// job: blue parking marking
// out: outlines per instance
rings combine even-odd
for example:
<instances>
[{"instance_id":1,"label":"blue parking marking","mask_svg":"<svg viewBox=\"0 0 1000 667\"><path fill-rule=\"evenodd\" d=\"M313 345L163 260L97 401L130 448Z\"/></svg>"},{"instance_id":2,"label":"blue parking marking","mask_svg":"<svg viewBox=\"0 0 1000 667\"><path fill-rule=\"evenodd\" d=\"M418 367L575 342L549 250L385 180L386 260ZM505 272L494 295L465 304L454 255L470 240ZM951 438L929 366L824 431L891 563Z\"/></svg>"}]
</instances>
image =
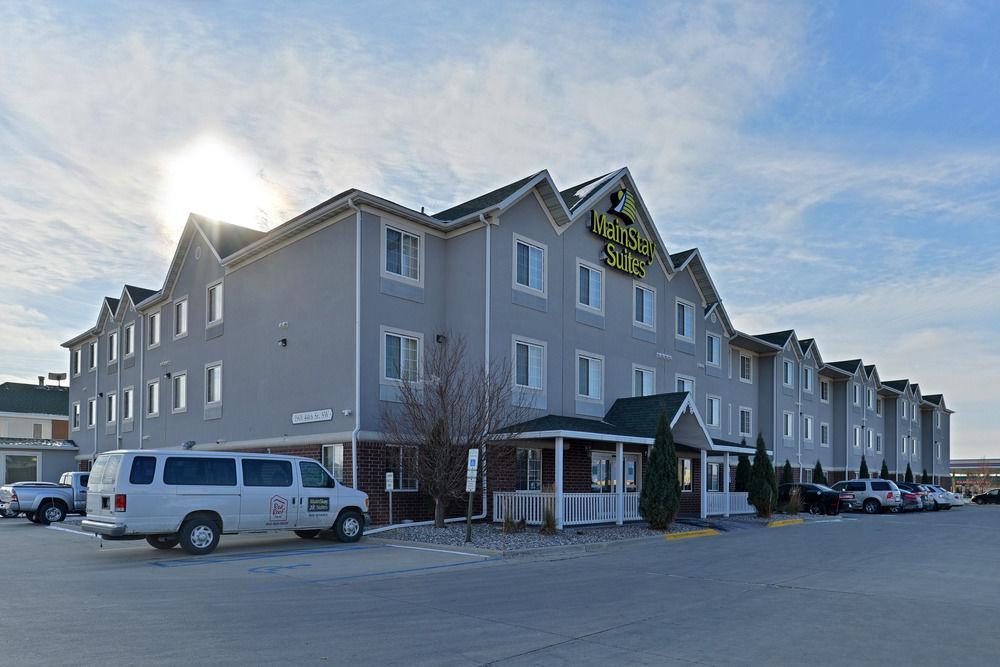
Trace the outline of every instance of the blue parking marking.
<instances>
[{"instance_id":1,"label":"blue parking marking","mask_svg":"<svg viewBox=\"0 0 1000 667\"><path fill-rule=\"evenodd\" d=\"M314 548L259 552L212 557L198 557L153 561L150 565L163 568L183 567L218 564L251 560L282 558L292 556L301 556L373 549L385 549L383 545L359 545L355 546L337 546Z\"/></svg>"},{"instance_id":2,"label":"blue parking marking","mask_svg":"<svg viewBox=\"0 0 1000 667\"><path fill-rule=\"evenodd\" d=\"M309 580L304 582L309 584L316 583L328 583L340 581L356 580L391 575L458 567L482 563L495 562L503 559L500 555L480 560L472 560L455 563L410 568L354 575L349 575Z\"/></svg>"},{"instance_id":3,"label":"blue parking marking","mask_svg":"<svg viewBox=\"0 0 1000 667\"><path fill-rule=\"evenodd\" d=\"M260 566L247 569L249 573L260 574L275 574L280 571L289 570L293 570L312 566L308 563L301 563L303 564L287 565Z\"/></svg>"}]
</instances>

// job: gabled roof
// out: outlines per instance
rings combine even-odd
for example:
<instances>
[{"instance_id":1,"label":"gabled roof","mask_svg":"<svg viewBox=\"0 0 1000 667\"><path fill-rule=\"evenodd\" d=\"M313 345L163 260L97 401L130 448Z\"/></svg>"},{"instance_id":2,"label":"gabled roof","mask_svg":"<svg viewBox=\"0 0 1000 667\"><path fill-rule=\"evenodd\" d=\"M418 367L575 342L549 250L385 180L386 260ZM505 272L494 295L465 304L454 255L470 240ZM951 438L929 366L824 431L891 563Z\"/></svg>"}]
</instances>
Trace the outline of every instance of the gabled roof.
<instances>
[{"instance_id":1,"label":"gabled roof","mask_svg":"<svg viewBox=\"0 0 1000 667\"><path fill-rule=\"evenodd\" d=\"M740 331L735 331L733 335L730 339L730 344L739 348L762 354L772 354L781 350L780 346L776 345Z\"/></svg>"},{"instance_id":2,"label":"gabled roof","mask_svg":"<svg viewBox=\"0 0 1000 667\"><path fill-rule=\"evenodd\" d=\"M157 290L138 287L126 284L124 290L132 301L133 305L136 305L156 294Z\"/></svg>"},{"instance_id":3,"label":"gabled roof","mask_svg":"<svg viewBox=\"0 0 1000 667\"><path fill-rule=\"evenodd\" d=\"M862 359L854 359L852 360L846 360L842 361L828 362L827 365L835 368L849 374L856 374L862 365Z\"/></svg>"},{"instance_id":4,"label":"gabled roof","mask_svg":"<svg viewBox=\"0 0 1000 667\"><path fill-rule=\"evenodd\" d=\"M590 179L572 187L559 192L560 196L568 209L572 212L578 205L585 201L594 190L599 188L613 176L617 172L609 172L598 177Z\"/></svg>"},{"instance_id":5,"label":"gabled roof","mask_svg":"<svg viewBox=\"0 0 1000 667\"><path fill-rule=\"evenodd\" d=\"M938 406L942 405L943 394L930 394L923 396L923 400Z\"/></svg>"},{"instance_id":6,"label":"gabled roof","mask_svg":"<svg viewBox=\"0 0 1000 667\"><path fill-rule=\"evenodd\" d=\"M675 268L679 270L683 267L684 263L689 259L697 252L697 248L692 248L690 249L670 254L671 261Z\"/></svg>"},{"instance_id":7,"label":"gabled roof","mask_svg":"<svg viewBox=\"0 0 1000 667\"><path fill-rule=\"evenodd\" d=\"M523 178L466 201L433 215L434 217L444 221L453 221L473 213L488 209L499 204L523 187L542 172L536 172Z\"/></svg>"},{"instance_id":8,"label":"gabled roof","mask_svg":"<svg viewBox=\"0 0 1000 667\"><path fill-rule=\"evenodd\" d=\"M877 386L881 384L880 377L874 364L864 365L865 375L868 380L874 380Z\"/></svg>"},{"instance_id":9,"label":"gabled roof","mask_svg":"<svg viewBox=\"0 0 1000 667\"><path fill-rule=\"evenodd\" d=\"M196 214L190 214L189 219L196 223L202 233L220 260L228 256L264 236L266 232L209 218Z\"/></svg>"},{"instance_id":10,"label":"gabled roof","mask_svg":"<svg viewBox=\"0 0 1000 667\"><path fill-rule=\"evenodd\" d=\"M0 413L6 412L13 413L47 415L68 417L69 411L69 387L40 386L35 384L12 382L5 382L0 385Z\"/></svg>"},{"instance_id":11,"label":"gabled roof","mask_svg":"<svg viewBox=\"0 0 1000 667\"><path fill-rule=\"evenodd\" d=\"M788 341L794 334L794 330L787 330L755 335L755 337L782 348L786 345Z\"/></svg>"},{"instance_id":12,"label":"gabled roof","mask_svg":"<svg viewBox=\"0 0 1000 667\"><path fill-rule=\"evenodd\" d=\"M909 383L908 378L899 380L881 381L881 389L890 391L897 394L902 395L906 393L908 389Z\"/></svg>"},{"instance_id":13,"label":"gabled roof","mask_svg":"<svg viewBox=\"0 0 1000 667\"><path fill-rule=\"evenodd\" d=\"M661 413L666 413L671 422L685 402L689 392L675 392L648 396L617 399L605 417L606 422L614 424L629 434L647 437L654 437L659 418Z\"/></svg>"},{"instance_id":14,"label":"gabled roof","mask_svg":"<svg viewBox=\"0 0 1000 667\"><path fill-rule=\"evenodd\" d=\"M799 344L800 350L804 357L808 352L809 348L813 345L815 339L809 338L805 339L800 339Z\"/></svg>"},{"instance_id":15,"label":"gabled roof","mask_svg":"<svg viewBox=\"0 0 1000 667\"><path fill-rule=\"evenodd\" d=\"M105 304L113 317L116 314L120 299L106 296L104 300L104 306Z\"/></svg>"}]
</instances>

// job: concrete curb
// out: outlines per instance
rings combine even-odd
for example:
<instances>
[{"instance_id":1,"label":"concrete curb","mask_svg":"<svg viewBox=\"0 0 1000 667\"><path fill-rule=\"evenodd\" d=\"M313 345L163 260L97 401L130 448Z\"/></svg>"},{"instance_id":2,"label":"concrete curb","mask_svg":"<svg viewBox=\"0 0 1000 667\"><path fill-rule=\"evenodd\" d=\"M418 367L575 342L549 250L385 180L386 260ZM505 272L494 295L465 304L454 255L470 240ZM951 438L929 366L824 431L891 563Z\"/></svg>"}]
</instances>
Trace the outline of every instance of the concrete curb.
<instances>
[{"instance_id":1,"label":"concrete curb","mask_svg":"<svg viewBox=\"0 0 1000 667\"><path fill-rule=\"evenodd\" d=\"M666 535L666 540L676 540L711 536L721 534L721 531L709 528L700 530L680 532Z\"/></svg>"},{"instance_id":2,"label":"concrete curb","mask_svg":"<svg viewBox=\"0 0 1000 667\"><path fill-rule=\"evenodd\" d=\"M403 540L377 537L370 537L366 534L363 539L374 543L394 546L415 547L437 551L466 553L470 555L487 556L501 556L504 552L503 551L461 545L460 546Z\"/></svg>"},{"instance_id":3,"label":"concrete curb","mask_svg":"<svg viewBox=\"0 0 1000 667\"><path fill-rule=\"evenodd\" d=\"M795 518L793 519L775 520L768 523L766 525L767 528L774 528L787 526L794 525L804 524L806 520L799 518Z\"/></svg>"}]
</instances>

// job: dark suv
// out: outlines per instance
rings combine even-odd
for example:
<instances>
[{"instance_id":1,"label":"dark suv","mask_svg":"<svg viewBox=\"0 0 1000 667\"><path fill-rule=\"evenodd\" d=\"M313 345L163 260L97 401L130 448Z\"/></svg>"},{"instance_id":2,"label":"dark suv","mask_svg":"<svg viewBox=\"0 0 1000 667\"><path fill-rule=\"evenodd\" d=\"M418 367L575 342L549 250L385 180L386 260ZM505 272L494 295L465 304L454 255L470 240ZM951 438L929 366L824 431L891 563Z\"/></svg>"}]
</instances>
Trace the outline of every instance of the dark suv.
<instances>
[{"instance_id":1,"label":"dark suv","mask_svg":"<svg viewBox=\"0 0 1000 667\"><path fill-rule=\"evenodd\" d=\"M972 498L972 502L978 504L1000 504L1000 489L993 489L985 493L976 495Z\"/></svg>"},{"instance_id":2,"label":"dark suv","mask_svg":"<svg viewBox=\"0 0 1000 667\"><path fill-rule=\"evenodd\" d=\"M811 514L824 514L835 515L840 513L841 494L824 485L811 483L794 483L779 485L779 505L787 502L792 491L798 490L802 506L806 510Z\"/></svg>"}]
</instances>

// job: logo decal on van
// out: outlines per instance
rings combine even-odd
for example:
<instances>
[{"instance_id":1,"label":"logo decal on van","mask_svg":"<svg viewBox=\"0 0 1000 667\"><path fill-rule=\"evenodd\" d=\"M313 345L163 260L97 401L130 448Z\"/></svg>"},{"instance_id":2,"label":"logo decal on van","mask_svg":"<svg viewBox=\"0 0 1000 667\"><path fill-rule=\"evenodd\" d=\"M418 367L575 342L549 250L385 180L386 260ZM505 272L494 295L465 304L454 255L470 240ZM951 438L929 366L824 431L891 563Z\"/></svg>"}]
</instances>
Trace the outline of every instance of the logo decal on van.
<instances>
[{"instance_id":1,"label":"logo decal on van","mask_svg":"<svg viewBox=\"0 0 1000 667\"><path fill-rule=\"evenodd\" d=\"M316 498L310 497L308 500L308 512L330 512L330 503L329 498Z\"/></svg>"},{"instance_id":2,"label":"logo decal on van","mask_svg":"<svg viewBox=\"0 0 1000 667\"><path fill-rule=\"evenodd\" d=\"M289 504L287 499L279 495L271 496L270 502L269 523L271 524L288 523L288 508Z\"/></svg>"}]
</instances>

